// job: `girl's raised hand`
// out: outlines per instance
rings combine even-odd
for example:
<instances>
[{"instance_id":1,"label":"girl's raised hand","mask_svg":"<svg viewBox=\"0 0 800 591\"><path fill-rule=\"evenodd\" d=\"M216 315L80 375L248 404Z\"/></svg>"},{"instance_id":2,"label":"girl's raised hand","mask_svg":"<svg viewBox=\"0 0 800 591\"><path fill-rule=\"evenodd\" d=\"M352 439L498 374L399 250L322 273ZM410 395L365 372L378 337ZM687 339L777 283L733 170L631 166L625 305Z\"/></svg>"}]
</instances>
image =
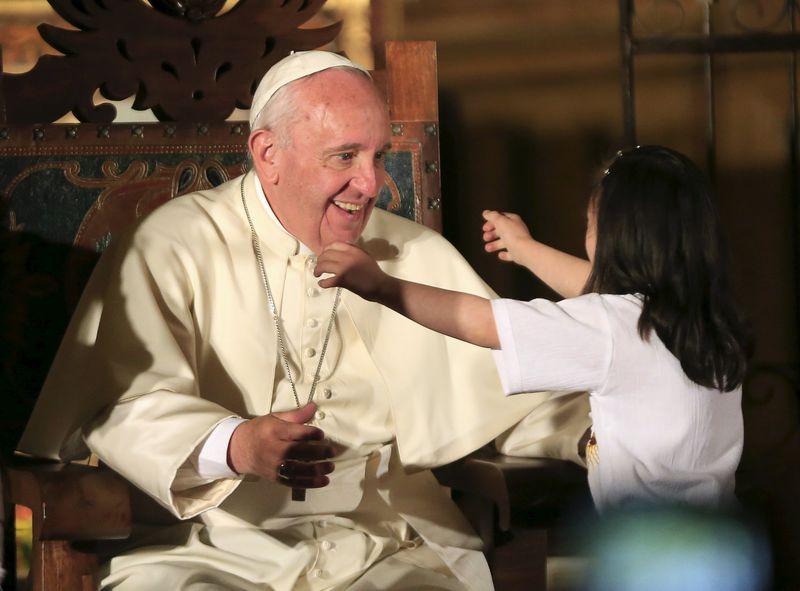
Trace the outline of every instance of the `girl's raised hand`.
<instances>
[{"instance_id":1,"label":"girl's raised hand","mask_svg":"<svg viewBox=\"0 0 800 591\"><path fill-rule=\"evenodd\" d=\"M318 284L323 288L338 287L343 287L366 299L373 299L378 292L388 276L382 271L375 260L362 249L354 245L341 242L335 242L324 248L322 252L318 257L314 272L315 277L320 277L324 272L333 275L319 280Z\"/></svg>"},{"instance_id":2,"label":"girl's raised hand","mask_svg":"<svg viewBox=\"0 0 800 591\"><path fill-rule=\"evenodd\" d=\"M497 252L499 260L520 262L522 251L533 242L531 235L527 226L517 214L511 213L504 213L491 210L484 210L482 217L486 220L482 228L486 252Z\"/></svg>"}]
</instances>

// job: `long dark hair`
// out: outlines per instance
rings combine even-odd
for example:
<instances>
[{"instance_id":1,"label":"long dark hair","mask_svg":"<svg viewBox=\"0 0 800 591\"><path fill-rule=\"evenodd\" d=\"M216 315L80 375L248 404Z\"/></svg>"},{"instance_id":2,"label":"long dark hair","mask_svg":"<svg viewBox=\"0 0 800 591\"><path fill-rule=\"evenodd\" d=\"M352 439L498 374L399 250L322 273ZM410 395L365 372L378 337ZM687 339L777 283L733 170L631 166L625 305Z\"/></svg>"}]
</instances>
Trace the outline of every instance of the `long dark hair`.
<instances>
[{"instance_id":1,"label":"long dark hair","mask_svg":"<svg viewBox=\"0 0 800 591\"><path fill-rule=\"evenodd\" d=\"M608 167L592 194L589 207L595 216L597 228L594 260L584 293L639 294L644 300L638 327L639 335L647 341L652 329L679 361L684 372L694 383L728 392L742 383L746 367L748 332L736 308L730 286L719 221L708 179L692 161L676 151L660 146L641 146L618 154Z\"/></svg>"}]
</instances>

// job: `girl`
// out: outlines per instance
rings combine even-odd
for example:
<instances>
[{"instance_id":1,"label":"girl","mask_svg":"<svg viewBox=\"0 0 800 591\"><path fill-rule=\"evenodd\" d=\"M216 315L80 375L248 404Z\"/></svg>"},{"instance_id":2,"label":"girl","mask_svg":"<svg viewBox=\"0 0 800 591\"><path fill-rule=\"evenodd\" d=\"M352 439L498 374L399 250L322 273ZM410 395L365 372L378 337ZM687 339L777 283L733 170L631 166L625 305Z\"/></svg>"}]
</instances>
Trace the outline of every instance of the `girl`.
<instances>
[{"instance_id":1,"label":"girl","mask_svg":"<svg viewBox=\"0 0 800 591\"><path fill-rule=\"evenodd\" d=\"M557 302L540 299L527 302L505 299L491 300L401 280L382 273L376 262L356 246L339 243L331 246L320 255L315 274L333 273L319 282L322 287L341 285L367 299L381 303L434 330L493 350L503 388L509 394L540 390L589 391L594 433L587 451L590 490L598 510L633 503L685 503L715 508L733 502L735 472L742 450L741 384L745 373L745 330L732 301L721 244L719 224L707 179L687 157L665 147L646 146L619 153L591 193L587 212L586 261L535 242L518 216L487 211L483 228L487 251L525 266L567 299Z\"/></svg>"}]
</instances>

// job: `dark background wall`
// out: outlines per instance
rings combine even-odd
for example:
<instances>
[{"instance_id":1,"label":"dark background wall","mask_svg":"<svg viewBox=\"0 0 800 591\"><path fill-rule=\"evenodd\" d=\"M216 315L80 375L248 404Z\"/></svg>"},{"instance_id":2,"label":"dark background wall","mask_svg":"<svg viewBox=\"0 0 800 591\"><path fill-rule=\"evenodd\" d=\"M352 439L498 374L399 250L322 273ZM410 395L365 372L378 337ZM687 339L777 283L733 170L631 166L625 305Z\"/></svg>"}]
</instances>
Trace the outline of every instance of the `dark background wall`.
<instances>
[{"instance_id":1,"label":"dark background wall","mask_svg":"<svg viewBox=\"0 0 800 591\"><path fill-rule=\"evenodd\" d=\"M435 0L383 1L386 17L377 38L434 39L438 42L442 129L442 160L445 232L489 283L503 296L522 298L555 297L546 287L523 271L482 252L480 211L488 207L521 213L538 239L582 256L586 201L590 175L623 144L622 76L619 3L609 0ZM798 195L790 173L792 112L789 97L792 54L774 52L716 56L715 60L716 169L710 169L707 159L707 104L702 56L642 56L635 61L637 144L661 143L685 152L715 177L719 207L730 248L735 286L742 309L751 322L754 336L753 371L744 396L745 450L737 477L740 493L769 526L775 546L777 588L800 589L800 518L793 505L800 491L800 431L798 427L798 240ZM704 2L639 0L634 26L640 34L688 35L701 33ZM774 32L788 32L788 19L780 20L787 4L781 0L752 3L721 0L711 3L717 32L746 32L746 27Z\"/></svg>"}]
</instances>

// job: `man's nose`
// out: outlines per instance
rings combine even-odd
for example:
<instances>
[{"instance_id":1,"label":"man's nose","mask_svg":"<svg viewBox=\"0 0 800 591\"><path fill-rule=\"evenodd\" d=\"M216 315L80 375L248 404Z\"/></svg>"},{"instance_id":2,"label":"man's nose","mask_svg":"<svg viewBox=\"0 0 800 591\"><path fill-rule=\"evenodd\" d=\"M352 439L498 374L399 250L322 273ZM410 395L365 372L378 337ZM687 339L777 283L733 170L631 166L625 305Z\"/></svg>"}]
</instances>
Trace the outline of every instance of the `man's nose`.
<instances>
[{"instance_id":1,"label":"man's nose","mask_svg":"<svg viewBox=\"0 0 800 591\"><path fill-rule=\"evenodd\" d=\"M377 193L380 186L383 182L383 171L376 161L372 161L361 163L351 183L360 193L369 197L374 197Z\"/></svg>"}]
</instances>

